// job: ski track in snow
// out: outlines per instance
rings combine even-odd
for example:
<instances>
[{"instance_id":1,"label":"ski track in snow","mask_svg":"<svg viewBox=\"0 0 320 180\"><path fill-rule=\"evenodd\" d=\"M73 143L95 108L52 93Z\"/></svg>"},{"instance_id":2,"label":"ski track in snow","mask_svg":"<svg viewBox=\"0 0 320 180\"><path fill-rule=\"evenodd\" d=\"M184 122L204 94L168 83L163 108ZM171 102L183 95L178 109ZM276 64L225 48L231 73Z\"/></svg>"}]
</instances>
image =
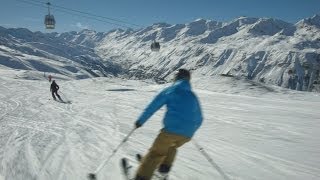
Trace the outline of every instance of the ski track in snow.
<instances>
[{"instance_id":1,"label":"ski track in snow","mask_svg":"<svg viewBox=\"0 0 320 180\"><path fill-rule=\"evenodd\" d=\"M88 173L94 171L104 159L108 158L115 148L132 128L135 120L157 92L167 85L146 84L145 82L102 78L68 81L57 81L61 88L60 94L63 99L72 103L60 103L52 100L48 81L40 81L15 79L3 76L0 80L0 114L1 131L0 136L0 180L81 180L85 180ZM297 180L304 179L315 180L320 179L320 150L319 116L317 112L320 106L319 101L311 101L291 99L286 95L280 94L267 95L259 97L237 94L229 94L214 92L209 87L205 89L195 89L203 107L204 123L194 138L208 153L224 172L233 180L276 179L284 179ZM137 130L98 175L98 179L122 179L119 163L120 157L128 157L135 168L137 164L134 158L135 153L144 154L149 148L161 127L161 122L164 112L164 108L158 112L141 128ZM170 180L178 180L182 179L191 180L223 179L192 144L188 143L180 149L174 166L170 175ZM311 98L320 100L319 95ZM306 92L304 96L313 96Z\"/></svg>"}]
</instances>

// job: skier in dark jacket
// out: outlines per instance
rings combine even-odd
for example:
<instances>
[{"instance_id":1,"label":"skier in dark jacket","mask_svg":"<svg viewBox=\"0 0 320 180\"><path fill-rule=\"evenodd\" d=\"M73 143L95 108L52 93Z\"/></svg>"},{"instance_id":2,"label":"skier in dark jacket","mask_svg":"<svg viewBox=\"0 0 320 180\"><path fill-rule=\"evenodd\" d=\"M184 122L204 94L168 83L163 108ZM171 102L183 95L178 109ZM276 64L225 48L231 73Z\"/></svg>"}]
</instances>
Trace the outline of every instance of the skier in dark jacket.
<instances>
[{"instance_id":1,"label":"skier in dark jacket","mask_svg":"<svg viewBox=\"0 0 320 180\"><path fill-rule=\"evenodd\" d=\"M54 79L51 84L50 90L52 94L53 99L56 100L56 98L54 94L56 94L56 95L59 99L59 100L63 101L62 100L59 94L58 93L59 87L56 83Z\"/></svg>"},{"instance_id":2,"label":"skier in dark jacket","mask_svg":"<svg viewBox=\"0 0 320 180\"><path fill-rule=\"evenodd\" d=\"M190 80L190 72L185 69L179 69L175 76L175 81L173 85L161 91L147 107L135 123L136 128L140 127L158 110L164 105L166 105L167 109L163 122L164 127L158 135L149 151L142 160L140 167L138 169L135 180L150 180L156 167L160 173L166 176L170 170L172 165L178 148L190 140L202 123L202 119L203 119L199 102L197 98L191 89Z\"/></svg>"}]
</instances>

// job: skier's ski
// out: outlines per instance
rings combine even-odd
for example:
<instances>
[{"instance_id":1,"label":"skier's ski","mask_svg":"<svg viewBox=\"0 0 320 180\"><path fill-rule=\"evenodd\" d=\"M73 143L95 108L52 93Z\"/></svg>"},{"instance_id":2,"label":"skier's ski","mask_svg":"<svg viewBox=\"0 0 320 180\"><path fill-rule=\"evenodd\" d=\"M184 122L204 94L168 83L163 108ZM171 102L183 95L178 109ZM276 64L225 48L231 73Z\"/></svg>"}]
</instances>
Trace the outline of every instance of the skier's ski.
<instances>
[{"instance_id":1,"label":"skier's ski","mask_svg":"<svg viewBox=\"0 0 320 180\"><path fill-rule=\"evenodd\" d=\"M70 101L65 101L61 99L52 99L55 101L61 103L68 104L72 104L72 102ZM49 98L49 100L50 100L50 99Z\"/></svg>"},{"instance_id":2,"label":"skier's ski","mask_svg":"<svg viewBox=\"0 0 320 180\"><path fill-rule=\"evenodd\" d=\"M123 172L125 179L126 180L134 180L134 177L131 177L130 169L133 167L129 164L129 162L127 158L122 158L121 161L121 168ZM164 175L163 175L159 173L155 173L153 178L151 179L156 180L168 180L168 174ZM141 162L142 158L143 157L139 154L136 154L136 160L139 162Z\"/></svg>"},{"instance_id":3,"label":"skier's ski","mask_svg":"<svg viewBox=\"0 0 320 180\"><path fill-rule=\"evenodd\" d=\"M121 161L121 166L124 176L126 180L132 180L132 178L130 178L130 174L129 171L132 166L129 165L128 160L127 158L122 158Z\"/></svg>"}]
</instances>

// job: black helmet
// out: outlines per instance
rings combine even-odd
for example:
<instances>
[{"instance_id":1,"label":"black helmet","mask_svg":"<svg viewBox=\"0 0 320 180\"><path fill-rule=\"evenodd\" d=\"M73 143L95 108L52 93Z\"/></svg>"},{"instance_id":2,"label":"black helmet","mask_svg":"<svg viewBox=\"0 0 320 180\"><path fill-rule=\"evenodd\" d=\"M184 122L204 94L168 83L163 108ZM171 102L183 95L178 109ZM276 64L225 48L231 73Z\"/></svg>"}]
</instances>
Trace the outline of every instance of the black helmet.
<instances>
[{"instance_id":1,"label":"black helmet","mask_svg":"<svg viewBox=\"0 0 320 180\"><path fill-rule=\"evenodd\" d=\"M181 69L177 70L177 71L175 75L174 80L175 81L184 79L185 80L190 80L191 78L190 72L188 70L184 69Z\"/></svg>"}]
</instances>

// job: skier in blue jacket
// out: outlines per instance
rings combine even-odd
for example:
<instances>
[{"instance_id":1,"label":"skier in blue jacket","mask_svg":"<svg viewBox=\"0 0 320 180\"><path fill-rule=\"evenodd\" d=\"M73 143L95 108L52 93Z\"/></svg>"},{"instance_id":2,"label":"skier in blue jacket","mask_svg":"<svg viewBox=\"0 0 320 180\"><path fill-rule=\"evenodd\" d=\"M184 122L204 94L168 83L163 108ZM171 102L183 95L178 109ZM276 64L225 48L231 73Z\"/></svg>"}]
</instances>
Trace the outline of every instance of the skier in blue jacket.
<instances>
[{"instance_id":1,"label":"skier in blue jacket","mask_svg":"<svg viewBox=\"0 0 320 180\"><path fill-rule=\"evenodd\" d=\"M155 169L158 168L158 171L166 177L172 165L178 148L190 140L202 123L202 116L200 104L197 98L191 89L190 80L191 76L189 71L185 69L179 69L175 75L174 84L160 92L146 108L135 123L136 128L140 127L158 110L164 105L166 105L167 109L163 122L164 127L163 128L157 137L149 151L144 157L136 174L135 180L150 180Z\"/></svg>"}]
</instances>

